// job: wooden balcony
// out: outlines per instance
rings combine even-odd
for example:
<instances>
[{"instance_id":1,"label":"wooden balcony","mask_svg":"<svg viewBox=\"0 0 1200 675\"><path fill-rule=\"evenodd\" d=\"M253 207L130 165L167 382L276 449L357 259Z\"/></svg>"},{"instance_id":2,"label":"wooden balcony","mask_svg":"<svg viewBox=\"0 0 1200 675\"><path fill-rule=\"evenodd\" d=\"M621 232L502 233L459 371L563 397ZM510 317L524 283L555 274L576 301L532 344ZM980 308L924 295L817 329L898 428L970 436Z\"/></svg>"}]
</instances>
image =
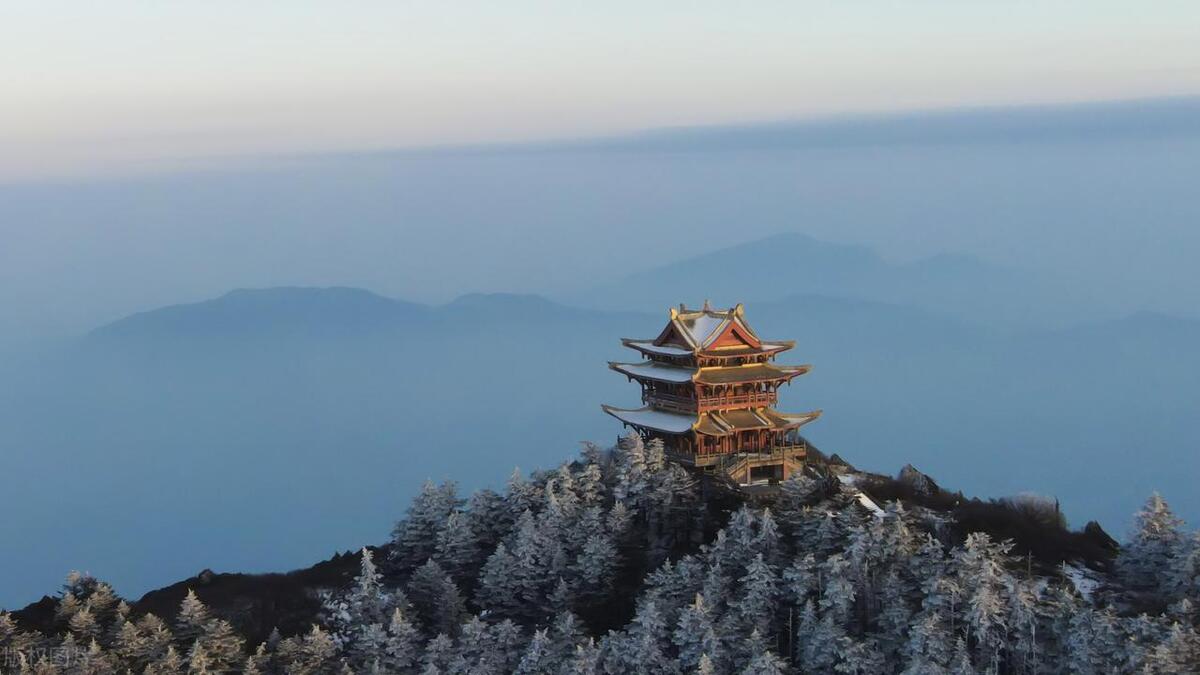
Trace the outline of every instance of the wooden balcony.
<instances>
[{"instance_id":1,"label":"wooden balcony","mask_svg":"<svg viewBox=\"0 0 1200 675\"><path fill-rule=\"evenodd\" d=\"M773 407L777 402L777 392L757 392L741 394L706 396L696 398L674 395L648 392L643 397L643 402L667 410L687 414L754 407Z\"/></svg>"}]
</instances>

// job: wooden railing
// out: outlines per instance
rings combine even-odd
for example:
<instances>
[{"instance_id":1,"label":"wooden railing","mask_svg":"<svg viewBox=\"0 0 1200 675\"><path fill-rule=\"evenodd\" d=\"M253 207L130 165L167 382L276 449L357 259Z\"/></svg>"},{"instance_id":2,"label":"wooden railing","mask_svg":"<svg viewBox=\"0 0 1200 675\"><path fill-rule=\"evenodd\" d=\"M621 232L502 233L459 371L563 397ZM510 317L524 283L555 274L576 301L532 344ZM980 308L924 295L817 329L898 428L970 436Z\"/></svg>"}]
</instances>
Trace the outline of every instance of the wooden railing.
<instances>
[{"instance_id":1,"label":"wooden railing","mask_svg":"<svg viewBox=\"0 0 1200 675\"><path fill-rule=\"evenodd\" d=\"M740 394L705 396L697 398L668 394L648 392L643 397L644 403L656 405L664 409L685 413L690 413L739 408L773 406L777 401L775 392L756 392Z\"/></svg>"}]
</instances>

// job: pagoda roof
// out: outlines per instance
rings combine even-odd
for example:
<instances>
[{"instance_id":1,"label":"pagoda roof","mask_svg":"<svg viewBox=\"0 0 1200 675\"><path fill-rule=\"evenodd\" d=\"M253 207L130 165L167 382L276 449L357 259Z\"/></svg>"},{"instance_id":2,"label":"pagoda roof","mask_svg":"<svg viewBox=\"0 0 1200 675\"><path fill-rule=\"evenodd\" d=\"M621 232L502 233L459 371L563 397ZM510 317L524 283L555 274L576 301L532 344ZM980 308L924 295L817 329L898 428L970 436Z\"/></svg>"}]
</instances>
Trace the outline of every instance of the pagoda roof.
<instances>
[{"instance_id":1,"label":"pagoda roof","mask_svg":"<svg viewBox=\"0 0 1200 675\"><path fill-rule=\"evenodd\" d=\"M673 434L680 434L690 432L697 421L696 416L668 412L649 407L645 407L637 409L623 409L602 404L602 410L625 423L640 427Z\"/></svg>"},{"instance_id":2,"label":"pagoda roof","mask_svg":"<svg viewBox=\"0 0 1200 675\"><path fill-rule=\"evenodd\" d=\"M662 342L668 334L678 335L695 351L703 350L713 346L733 323L737 326L744 337L749 339L752 347L758 347L761 342L751 328L745 323L743 306L739 304L724 310L713 309L707 301L700 310L691 310L681 304L678 309L673 308L669 311L670 323L656 342Z\"/></svg>"},{"instance_id":3,"label":"pagoda roof","mask_svg":"<svg viewBox=\"0 0 1200 675\"><path fill-rule=\"evenodd\" d=\"M781 352L791 349L795 346L795 342L778 340L766 342L762 342L760 348L747 347L723 347L700 350L672 345L657 345L654 340L646 339L622 338L623 345L646 354L672 357L693 355L698 353L708 356L715 356L732 357Z\"/></svg>"},{"instance_id":4,"label":"pagoda roof","mask_svg":"<svg viewBox=\"0 0 1200 675\"><path fill-rule=\"evenodd\" d=\"M765 429L780 431L797 428L820 417L821 411L796 414L782 413L769 408L733 410L705 413L699 416L696 431L705 435L723 436L742 431Z\"/></svg>"},{"instance_id":5,"label":"pagoda roof","mask_svg":"<svg viewBox=\"0 0 1200 675\"><path fill-rule=\"evenodd\" d=\"M674 383L684 383L692 381L699 370L695 368L670 366L651 361L638 364L632 364L616 362L609 362L609 368L635 378Z\"/></svg>"},{"instance_id":6,"label":"pagoda roof","mask_svg":"<svg viewBox=\"0 0 1200 675\"><path fill-rule=\"evenodd\" d=\"M669 322L654 340L622 339L623 344L647 354L674 357L702 354L713 356L740 356L778 352L791 348L795 344L789 341L763 342L744 320L744 306L740 304L728 309L713 309L707 301L701 309L689 309L683 304L669 310Z\"/></svg>"},{"instance_id":7,"label":"pagoda roof","mask_svg":"<svg viewBox=\"0 0 1200 675\"><path fill-rule=\"evenodd\" d=\"M623 338L622 343L626 346L636 349L644 353L665 356L689 356L694 354L695 350L690 348L686 348L670 345L658 345L654 344L654 340L643 340L627 338Z\"/></svg>"},{"instance_id":8,"label":"pagoda roof","mask_svg":"<svg viewBox=\"0 0 1200 675\"><path fill-rule=\"evenodd\" d=\"M700 353L707 356L734 357L768 353L782 352L791 349L795 346L795 342L790 340L785 341L765 341L761 343L759 348L747 347L720 347L712 349L702 350Z\"/></svg>"},{"instance_id":9,"label":"pagoda roof","mask_svg":"<svg viewBox=\"0 0 1200 675\"><path fill-rule=\"evenodd\" d=\"M730 384L790 379L808 372L812 367L807 365L793 366L782 366L770 363L760 363L736 366L695 368L669 365L651 361L636 364L609 362L610 368L633 378L673 383L693 382L710 385Z\"/></svg>"},{"instance_id":10,"label":"pagoda roof","mask_svg":"<svg viewBox=\"0 0 1200 675\"><path fill-rule=\"evenodd\" d=\"M699 369L693 380L698 383L711 385L766 381L784 379L790 379L811 371L811 365L787 366L782 366L771 363L757 363L748 365L721 367L708 367Z\"/></svg>"},{"instance_id":11,"label":"pagoda roof","mask_svg":"<svg viewBox=\"0 0 1200 675\"><path fill-rule=\"evenodd\" d=\"M818 418L822 414L819 410L800 414L781 413L770 408L735 410L688 415L664 411L648 406L637 409L624 409L603 405L602 410L627 424L670 434L682 434L694 430L699 433L711 436L726 436L737 432L761 429L783 431L797 428Z\"/></svg>"}]
</instances>

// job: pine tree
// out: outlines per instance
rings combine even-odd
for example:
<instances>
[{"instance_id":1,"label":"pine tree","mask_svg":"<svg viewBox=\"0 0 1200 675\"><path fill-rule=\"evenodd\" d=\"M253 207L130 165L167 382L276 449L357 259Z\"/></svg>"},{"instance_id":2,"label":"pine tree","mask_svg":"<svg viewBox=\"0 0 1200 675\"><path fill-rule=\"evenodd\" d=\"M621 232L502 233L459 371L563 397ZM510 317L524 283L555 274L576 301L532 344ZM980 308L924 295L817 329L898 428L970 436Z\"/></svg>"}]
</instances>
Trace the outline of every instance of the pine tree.
<instances>
[{"instance_id":1,"label":"pine tree","mask_svg":"<svg viewBox=\"0 0 1200 675\"><path fill-rule=\"evenodd\" d=\"M844 635L844 629L840 623L835 622L831 614L825 613L816 624L809 627L809 633L805 635L802 644L800 662L805 672L832 672L837 665Z\"/></svg>"},{"instance_id":2,"label":"pine tree","mask_svg":"<svg viewBox=\"0 0 1200 675\"><path fill-rule=\"evenodd\" d=\"M164 622L153 614L147 614L135 623L127 621L123 624L117 637L114 642L114 648L117 654L137 672L144 670L148 665L162 658L170 647L173 637Z\"/></svg>"},{"instance_id":3,"label":"pine tree","mask_svg":"<svg viewBox=\"0 0 1200 675\"><path fill-rule=\"evenodd\" d=\"M848 622L856 595L855 585L850 577L850 566L840 553L828 557L822 567L822 577L825 581L821 594L820 609L823 614L829 616L839 625L843 625Z\"/></svg>"},{"instance_id":4,"label":"pine tree","mask_svg":"<svg viewBox=\"0 0 1200 675\"><path fill-rule=\"evenodd\" d=\"M111 585L102 581L96 581L87 597L87 605L95 617L98 623L105 624L113 619L121 602L120 598L116 595Z\"/></svg>"},{"instance_id":5,"label":"pine tree","mask_svg":"<svg viewBox=\"0 0 1200 675\"><path fill-rule=\"evenodd\" d=\"M409 508L405 518L396 525L392 538L393 546L390 562L397 572L408 572L423 563L433 555L442 530L450 514L459 507L455 483L448 482L438 486L427 480Z\"/></svg>"},{"instance_id":6,"label":"pine tree","mask_svg":"<svg viewBox=\"0 0 1200 675\"><path fill-rule=\"evenodd\" d=\"M951 663L948 670L955 675L972 675L977 672L970 659L970 653L966 641L960 637L955 643L954 651Z\"/></svg>"},{"instance_id":7,"label":"pine tree","mask_svg":"<svg viewBox=\"0 0 1200 675\"><path fill-rule=\"evenodd\" d=\"M1166 580L1171 579L1176 557L1183 553L1182 521L1175 515L1162 497L1156 492L1151 495L1142 511L1137 514L1133 537L1117 559L1118 567L1126 583L1134 588L1156 591L1170 590L1162 588Z\"/></svg>"},{"instance_id":8,"label":"pine tree","mask_svg":"<svg viewBox=\"0 0 1200 675\"><path fill-rule=\"evenodd\" d=\"M518 589L516 582L517 562L504 543L500 543L484 565L480 575L479 586L476 592L476 602L481 608L507 616L512 616L517 612L519 605Z\"/></svg>"},{"instance_id":9,"label":"pine tree","mask_svg":"<svg viewBox=\"0 0 1200 675\"><path fill-rule=\"evenodd\" d=\"M770 633L772 624L777 612L777 602L779 586L779 580L760 552L751 562L744 576L739 579L741 588L733 607L739 616L739 623L743 631L756 630L765 635Z\"/></svg>"},{"instance_id":10,"label":"pine tree","mask_svg":"<svg viewBox=\"0 0 1200 675\"><path fill-rule=\"evenodd\" d=\"M633 517L625 503L616 501L610 509L606 523L609 533L613 540L619 542L629 533Z\"/></svg>"},{"instance_id":11,"label":"pine tree","mask_svg":"<svg viewBox=\"0 0 1200 675\"><path fill-rule=\"evenodd\" d=\"M767 651L756 657L739 673L742 675L783 675L787 672L786 663L770 651Z\"/></svg>"},{"instance_id":12,"label":"pine tree","mask_svg":"<svg viewBox=\"0 0 1200 675\"><path fill-rule=\"evenodd\" d=\"M92 612L89 606L85 604L69 618L68 625L70 630L77 640L83 643L89 642L99 637L101 633L101 627Z\"/></svg>"},{"instance_id":13,"label":"pine tree","mask_svg":"<svg viewBox=\"0 0 1200 675\"><path fill-rule=\"evenodd\" d=\"M606 661L610 670L648 675L674 672L674 664L667 651L667 629L662 616L653 602L645 602L640 605L626 633L615 641Z\"/></svg>"},{"instance_id":14,"label":"pine tree","mask_svg":"<svg viewBox=\"0 0 1200 675\"><path fill-rule=\"evenodd\" d=\"M468 500L465 513L467 524L473 534L481 555L486 552L493 550L500 541L510 533L515 520L511 515L506 499L492 489L482 489L472 494Z\"/></svg>"},{"instance_id":15,"label":"pine tree","mask_svg":"<svg viewBox=\"0 0 1200 675\"><path fill-rule=\"evenodd\" d=\"M554 619L551 626L549 648L550 659L552 663L566 664L574 654L577 647L585 642L584 628L577 617L571 611L561 611Z\"/></svg>"},{"instance_id":16,"label":"pine tree","mask_svg":"<svg viewBox=\"0 0 1200 675\"><path fill-rule=\"evenodd\" d=\"M262 668L260 664L260 658L257 654L248 656L242 668L242 675L262 675Z\"/></svg>"},{"instance_id":17,"label":"pine tree","mask_svg":"<svg viewBox=\"0 0 1200 675\"><path fill-rule=\"evenodd\" d=\"M420 639L419 632L406 618L400 608L395 608L387 629L387 639L383 652L381 662L387 672L407 672L417 664L419 660Z\"/></svg>"},{"instance_id":18,"label":"pine tree","mask_svg":"<svg viewBox=\"0 0 1200 675\"><path fill-rule=\"evenodd\" d=\"M183 660L173 645L168 645L167 649L162 657L148 666L146 670L147 675L180 675L185 672L186 668Z\"/></svg>"},{"instance_id":19,"label":"pine tree","mask_svg":"<svg viewBox=\"0 0 1200 675\"><path fill-rule=\"evenodd\" d=\"M510 619L505 619L494 626L492 633L496 664L498 672L509 673L515 668L527 645L527 641L520 627Z\"/></svg>"},{"instance_id":20,"label":"pine tree","mask_svg":"<svg viewBox=\"0 0 1200 675\"><path fill-rule=\"evenodd\" d=\"M468 517L458 512L451 512L439 535L436 551L434 558L456 582L462 584L468 582L476 571L479 564L479 547L475 532L471 528Z\"/></svg>"},{"instance_id":21,"label":"pine tree","mask_svg":"<svg viewBox=\"0 0 1200 675\"><path fill-rule=\"evenodd\" d=\"M903 671L904 675L922 675L928 673L945 673L953 657L951 636L947 626L937 610L926 610L917 616L903 649L904 661L906 665Z\"/></svg>"},{"instance_id":22,"label":"pine tree","mask_svg":"<svg viewBox=\"0 0 1200 675\"><path fill-rule=\"evenodd\" d=\"M576 492L582 506L599 506L603 501L605 488L601 466L594 462L588 462L576 480Z\"/></svg>"},{"instance_id":23,"label":"pine tree","mask_svg":"<svg viewBox=\"0 0 1200 675\"><path fill-rule=\"evenodd\" d=\"M697 592L694 602L681 611L676 630L673 635L674 643L678 650L678 656L681 667L686 671L698 668L702 657L707 655L710 662L720 657L722 649L715 630L713 616L702 595Z\"/></svg>"},{"instance_id":24,"label":"pine tree","mask_svg":"<svg viewBox=\"0 0 1200 675\"><path fill-rule=\"evenodd\" d=\"M427 643L423 660L424 672L429 672L430 667L440 673L449 669L451 663L454 658L454 644L450 637L443 633L439 633Z\"/></svg>"},{"instance_id":25,"label":"pine tree","mask_svg":"<svg viewBox=\"0 0 1200 675\"><path fill-rule=\"evenodd\" d=\"M635 503L646 490L647 482L646 450L641 437L631 431L618 442L615 455L617 479L613 491L613 496L618 502L631 501Z\"/></svg>"},{"instance_id":26,"label":"pine tree","mask_svg":"<svg viewBox=\"0 0 1200 675\"><path fill-rule=\"evenodd\" d=\"M1175 602L1185 600L1194 605L1200 604L1200 531L1192 533L1177 546L1176 552L1172 559L1171 566L1164 581L1163 588L1170 601Z\"/></svg>"},{"instance_id":27,"label":"pine tree","mask_svg":"<svg viewBox=\"0 0 1200 675\"><path fill-rule=\"evenodd\" d=\"M302 638L296 657L286 669L289 675L331 675L339 670L338 650L336 644L330 635L315 624L310 631Z\"/></svg>"},{"instance_id":28,"label":"pine tree","mask_svg":"<svg viewBox=\"0 0 1200 675\"><path fill-rule=\"evenodd\" d=\"M563 666L559 671L561 675L598 675L599 671L600 653L593 640L589 638L586 642L577 646L574 655Z\"/></svg>"},{"instance_id":29,"label":"pine tree","mask_svg":"<svg viewBox=\"0 0 1200 675\"><path fill-rule=\"evenodd\" d=\"M1008 610L1005 604L1006 590L1015 584L1004 568L1009 544L993 544L987 533L977 532L969 534L962 548L956 550L954 558L963 587L969 589L966 600L965 615L969 638L977 647L979 666L986 669L998 670L1005 644Z\"/></svg>"},{"instance_id":30,"label":"pine tree","mask_svg":"<svg viewBox=\"0 0 1200 675\"><path fill-rule=\"evenodd\" d=\"M117 671L117 663L111 654L106 653L98 642L94 639L90 641L89 646L79 665L80 675L114 675Z\"/></svg>"},{"instance_id":31,"label":"pine tree","mask_svg":"<svg viewBox=\"0 0 1200 675\"><path fill-rule=\"evenodd\" d=\"M197 641L197 645L202 645L210 670L221 672L232 670L242 663L245 657L243 649L244 645L244 640L236 634L233 628L227 621L220 619L212 619L206 625L204 631Z\"/></svg>"},{"instance_id":32,"label":"pine tree","mask_svg":"<svg viewBox=\"0 0 1200 675\"><path fill-rule=\"evenodd\" d=\"M455 634L465 613L465 606L460 593L454 583L441 567L431 559L414 572L408 586L408 596L415 610L425 624L435 633Z\"/></svg>"},{"instance_id":33,"label":"pine tree","mask_svg":"<svg viewBox=\"0 0 1200 675\"><path fill-rule=\"evenodd\" d=\"M551 659L549 652L549 638L546 630L539 630L534 633L527 649L518 664L515 675L542 675L550 672Z\"/></svg>"},{"instance_id":34,"label":"pine tree","mask_svg":"<svg viewBox=\"0 0 1200 675\"><path fill-rule=\"evenodd\" d=\"M507 485L507 492L505 496L506 505L509 512L510 522L515 523L525 512L536 510L542 502L542 496L540 488L524 478L519 469L514 469Z\"/></svg>"},{"instance_id":35,"label":"pine tree","mask_svg":"<svg viewBox=\"0 0 1200 675\"><path fill-rule=\"evenodd\" d=\"M770 508L765 508L759 518L758 532L755 542L755 548L773 568L780 565L783 553L780 543L781 535L777 524Z\"/></svg>"},{"instance_id":36,"label":"pine tree","mask_svg":"<svg viewBox=\"0 0 1200 675\"><path fill-rule=\"evenodd\" d=\"M810 553L802 557L798 556L794 558L792 564L783 573L785 600L796 606L803 606L817 591L819 580L819 575L814 556Z\"/></svg>"},{"instance_id":37,"label":"pine tree","mask_svg":"<svg viewBox=\"0 0 1200 675\"><path fill-rule=\"evenodd\" d=\"M851 675L870 675L885 672L888 664L873 639L854 639L847 637L841 639L842 649L841 658L835 667L836 672Z\"/></svg>"},{"instance_id":38,"label":"pine tree","mask_svg":"<svg viewBox=\"0 0 1200 675\"><path fill-rule=\"evenodd\" d=\"M189 589L181 604L176 618L174 631L177 643L190 650L190 646L204 631L205 627L211 618L208 608L198 597L193 589Z\"/></svg>"},{"instance_id":39,"label":"pine tree","mask_svg":"<svg viewBox=\"0 0 1200 675\"><path fill-rule=\"evenodd\" d=\"M909 633L912 622L912 612L903 593L904 588L897 570L893 568L887 574L882 583L880 610L876 618L878 627L879 641L879 648L886 662L893 663L897 661Z\"/></svg>"},{"instance_id":40,"label":"pine tree","mask_svg":"<svg viewBox=\"0 0 1200 675\"><path fill-rule=\"evenodd\" d=\"M578 581L578 589L582 600L589 602L607 596L615 579L618 562L618 551L606 535L593 535L586 542L576 562L574 574Z\"/></svg>"}]
</instances>

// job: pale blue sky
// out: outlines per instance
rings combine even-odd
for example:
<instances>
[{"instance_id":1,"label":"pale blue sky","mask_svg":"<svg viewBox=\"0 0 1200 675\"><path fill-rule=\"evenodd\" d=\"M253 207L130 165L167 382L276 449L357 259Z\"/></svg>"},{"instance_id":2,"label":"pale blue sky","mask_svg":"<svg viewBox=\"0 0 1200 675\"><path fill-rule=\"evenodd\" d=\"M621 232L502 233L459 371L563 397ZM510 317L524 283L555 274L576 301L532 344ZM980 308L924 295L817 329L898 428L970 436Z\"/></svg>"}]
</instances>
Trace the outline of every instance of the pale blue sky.
<instances>
[{"instance_id":1,"label":"pale blue sky","mask_svg":"<svg viewBox=\"0 0 1200 675\"><path fill-rule=\"evenodd\" d=\"M1145 97L1200 93L1200 2L1163 0L1153 3L1086 1L926 2L910 1L797 2L559 2L253 2L154 3L117 0L98 3L44 1L6 4L0 14L0 180L149 169L216 156L370 149L431 144L500 141L602 134L651 127L797 118L844 112Z\"/></svg>"}]
</instances>

